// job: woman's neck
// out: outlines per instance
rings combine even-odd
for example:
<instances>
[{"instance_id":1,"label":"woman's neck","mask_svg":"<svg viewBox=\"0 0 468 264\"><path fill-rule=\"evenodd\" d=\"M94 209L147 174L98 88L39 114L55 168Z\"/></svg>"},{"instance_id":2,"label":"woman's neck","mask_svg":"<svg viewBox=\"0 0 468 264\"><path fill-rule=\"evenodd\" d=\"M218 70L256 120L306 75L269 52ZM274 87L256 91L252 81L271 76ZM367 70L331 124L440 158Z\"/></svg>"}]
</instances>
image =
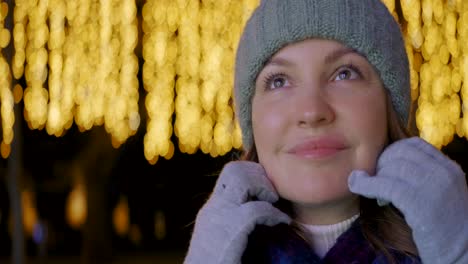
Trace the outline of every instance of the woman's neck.
<instances>
[{"instance_id":1,"label":"woman's neck","mask_svg":"<svg viewBox=\"0 0 468 264\"><path fill-rule=\"evenodd\" d=\"M309 241L316 254L322 259L326 254L333 246L336 242L339 236L341 236L353 223L357 219L359 215L355 215L355 216L335 224L329 225L307 225L299 223L305 231L305 235Z\"/></svg>"},{"instance_id":2,"label":"woman's neck","mask_svg":"<svg viewBox=\"0 0 468 264\"><path fill-rule=\"evenodd\" d=\"M328 203L322 204L305 204L293 203L292 207L296 221L303 224L314 225L329 225L338 223L350 218L355 215L359 214L359 198L356 196L352 196L354 197Z\"/></svg>"}]
</instances>

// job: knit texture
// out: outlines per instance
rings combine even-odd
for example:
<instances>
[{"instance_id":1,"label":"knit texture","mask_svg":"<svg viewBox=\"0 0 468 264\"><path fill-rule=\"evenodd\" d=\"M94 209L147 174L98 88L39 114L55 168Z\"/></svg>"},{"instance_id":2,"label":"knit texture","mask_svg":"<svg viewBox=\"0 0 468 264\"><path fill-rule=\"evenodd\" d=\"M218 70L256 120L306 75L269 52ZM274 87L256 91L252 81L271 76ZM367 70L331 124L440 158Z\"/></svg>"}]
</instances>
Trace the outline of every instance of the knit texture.
<instances>
[{"instance_id":1,"label":"knit texture","mask_svg":"<svg viewBox=\"0 0 468 264\"><path fill-rule=\"evenodd\" d=\"M348 219L335 224L327 225L316 225L300 224L307 232L304 234L308 239L315 253L318 257L323 258L330 249L336 242L339 236L349 229L353 222L360 216L357 214Z\"/></svg>"},{"instance_id":2,"label":"knit texture","mask_svg":"<svg viewBox=\"0 0 468 264\"><path fill-rule=\"evenodd\" d=\"M237 117L241 128L244 148L249 149L253 143L251 111L252 111L252 100L255 90L255 80L266 62L280 49L289 44L311 38L318 38L338 41L355 50L366 58L375 68L391 97L393 105L402 123L407 124L410 102L410 89L408 60L400 27L383 3L379 0L263 0L248 21L241 36L236 55L235 76L235 104Z\"/></svg>"}]
</instances>

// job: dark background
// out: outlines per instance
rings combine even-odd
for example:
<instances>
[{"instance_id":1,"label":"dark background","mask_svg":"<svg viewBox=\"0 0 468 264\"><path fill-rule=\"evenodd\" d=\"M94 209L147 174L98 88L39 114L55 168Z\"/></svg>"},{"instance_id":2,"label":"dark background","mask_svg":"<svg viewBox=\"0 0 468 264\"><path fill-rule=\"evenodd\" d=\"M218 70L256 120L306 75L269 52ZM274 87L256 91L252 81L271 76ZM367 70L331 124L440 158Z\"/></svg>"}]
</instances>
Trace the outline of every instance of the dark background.
<instances>
[{"instance_id":1,"label":"dark background","mask_svg":"<svg viewBox=\"0 0 468 264\"><path fill-rule=\"evenodd\" d=\"M232 151L221 157L214 158L199 151L192 155L180 153L177 147L172 159L166 161L162 156L154 166L145 159L143 152L143 137L146 129L143 123L138 133L117 149L110 147L111 138L102 127L94 127L91 131L81 132L74 126L62 137L49 136L45 130L30 130L24 122L22 128L22 168L21 184L35 192L38 213L41 221L47 221L52 228L46 252L46 256L78 256L83 254L84 240L82 231L72 229L66 222L65 215L66 200L73 186L71 167L75 165L86 167L88 172L96 175L89 175L92 183L103 184L99 180L103 167L110 168L103 171L110 172L103 189L106 198L105 205L107 221L121 194L127 196L129 205L130 222L139 226L142 236L141 242L135 245L127 238L121 238L112 230L112 222L108 221L109 235L112 251L111 255L143 254L161 251L178 251L179 255L186 251L196 214L211 192L219 172L224 164L238 156L238 151ZM9 160L0 159L0 257L10 256L11 238L8 232L9 199L6 187L6 172ZM166 218L166 237L162 240L157 240L154 234L154 215L157 210L162 210ZM27 252L29 256L40 256L39 247L32 239L27 239ZM177 145L177 138L173 137L173 142ZM100 141L101 146L95 142Z\"/></svg>"}]
</instances>

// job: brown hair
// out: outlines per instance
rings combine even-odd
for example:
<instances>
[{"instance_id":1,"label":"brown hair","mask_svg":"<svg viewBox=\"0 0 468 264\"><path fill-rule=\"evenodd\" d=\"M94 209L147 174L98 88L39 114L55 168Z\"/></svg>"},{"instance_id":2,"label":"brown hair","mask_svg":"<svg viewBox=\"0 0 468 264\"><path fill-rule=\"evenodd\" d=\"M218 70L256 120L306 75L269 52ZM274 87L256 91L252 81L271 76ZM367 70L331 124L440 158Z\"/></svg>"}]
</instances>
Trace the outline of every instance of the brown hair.
<instances>
[{"instance_id":1,"label":"brown hair","mask_svg":"<svg viewBox=\"0 0 468 264\"><path fill-rule=\"evenodd\" d=\"M359 222L364 236L369 242L376 252L380 252L384 254L390 263L397 263L391 252L393 252L409 256L418 256L417 249L412 237L411 230L400 211L392 205L379 206L375 199L368 199L364 197L360 197L360 213ZM387 94L388 139L388 144L411 136L407 128L401 124L397 115L394 109L389 95ZM241 160L248 160L258 162L258 158L255 143L252 148L241 155ZM287 201L281 201L276 205L287 213L292 213ZM298 235L306 240L302 230L299 226L292 225L291 227Z\"/></svg>"},{"instance_id":2,"label":"brown hair","mask_svg":"<svg viewBox=\"0 0 468 264\"><path fill-rule=\"evenodd\" d=\"M376 200L367 199L361 196L360 203L360 223L365 237L375 249L382 252L388 259L392 263L396 263L389 250L402 254L412 256L418 256L418 252L411 233L411 229L406 222L401 212L392 205L385 206L381 207L377 205ZM389 96L387 96L388 137L390 144L398 140L410 137L411 135L407 128L401 124L394 110Z\"/></svg>"}]
</instances>

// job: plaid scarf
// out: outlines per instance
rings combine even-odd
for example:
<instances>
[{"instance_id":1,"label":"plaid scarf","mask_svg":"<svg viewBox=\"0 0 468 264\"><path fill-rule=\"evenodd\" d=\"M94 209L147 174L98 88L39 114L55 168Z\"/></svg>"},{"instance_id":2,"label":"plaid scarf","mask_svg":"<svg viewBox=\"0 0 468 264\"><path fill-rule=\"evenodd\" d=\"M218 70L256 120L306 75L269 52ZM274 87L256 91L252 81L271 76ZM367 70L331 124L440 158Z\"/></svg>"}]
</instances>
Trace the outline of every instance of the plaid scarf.
<instances>
[{"instance_id":1,"label":"plaid scarf","mask_svg":"<svg viewBox=\"0 0 468 264\"><path fill-rule=\"evenodd\" d=\"M329 263L338 264L389 264L387 258L381 253L375 251L370 244L364 237L361 231L360 226L356 220L351 227L337 239L336 244L329 250L324 258L320 259L313 251L309 244L295 232L287 224L281 224L273 227L263 226L257 226L255 230L250 234L248 245L242 257L242 263L266 263L289 264L325 264ZM419 259L396 253L391 254L398 264L422 264Z\"/></svg>"}]
</instances>

